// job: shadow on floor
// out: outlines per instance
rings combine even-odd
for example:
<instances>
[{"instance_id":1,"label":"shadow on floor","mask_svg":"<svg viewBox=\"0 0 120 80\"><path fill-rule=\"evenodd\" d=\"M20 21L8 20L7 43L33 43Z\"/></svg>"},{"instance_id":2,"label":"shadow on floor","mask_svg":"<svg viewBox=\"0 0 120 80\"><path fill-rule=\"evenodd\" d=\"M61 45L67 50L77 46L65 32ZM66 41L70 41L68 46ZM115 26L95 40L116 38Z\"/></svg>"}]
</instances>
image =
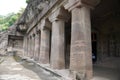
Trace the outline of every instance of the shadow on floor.
<instances>
[{"instance_id":1,"label":"shadow on floor","mask_svg":"<svg viewBox=\"0 0 120 80\"><path fill-rule=\"evenodd\" d=\"M40 66L32 62L27 62L26 60L22 60L20 57L15 55L14 58L16 61L16 62L21 63L21 65L25 68L33 71L43 80L61 80L59 78L50 73L46 71L41 68L40 67Z\"/></svg>"}]
</instances>

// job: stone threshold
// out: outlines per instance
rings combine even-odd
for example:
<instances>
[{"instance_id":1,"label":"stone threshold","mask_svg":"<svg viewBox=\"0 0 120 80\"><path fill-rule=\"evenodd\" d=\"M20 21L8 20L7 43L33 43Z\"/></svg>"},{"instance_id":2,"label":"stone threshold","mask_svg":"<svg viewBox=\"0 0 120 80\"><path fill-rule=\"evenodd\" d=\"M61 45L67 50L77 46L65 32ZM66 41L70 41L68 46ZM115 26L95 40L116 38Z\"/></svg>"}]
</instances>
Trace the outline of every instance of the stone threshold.
<instances>
[{"instance_id":1,"label":"stone threshold","mask_svg":"<svg viewBox=\"0 0 120 80\"><path fill-rule=\"evenodd\" d=\"M50 68L50 64L41 64L36 61L35 60L30 58L31 57L26 57L18 56L22 58L22 60L27 60L25 61L31 62L37 65L41 68L44 69L44 70L49 72L57 77L58 77L62 80L74 80L69 77L70 72L69 69L61 69L63 70L54 69Z\"/></svg>"}]
</instances>

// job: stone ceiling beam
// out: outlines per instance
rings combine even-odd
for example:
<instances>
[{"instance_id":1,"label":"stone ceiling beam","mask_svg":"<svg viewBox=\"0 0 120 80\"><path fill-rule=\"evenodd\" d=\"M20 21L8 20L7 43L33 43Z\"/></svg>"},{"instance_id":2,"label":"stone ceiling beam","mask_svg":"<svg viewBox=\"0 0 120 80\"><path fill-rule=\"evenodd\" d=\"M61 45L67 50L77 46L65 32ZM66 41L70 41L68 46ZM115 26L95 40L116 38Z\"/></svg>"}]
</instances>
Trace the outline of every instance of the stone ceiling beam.
<instances>
[{"instance_id":1,"label":"stone ceiling beam","mask_svg":"<svg viewBox=\"0 0 120 80\"><path fill-rule=\"evenodd\" d=\"M81 7L86 6L84 7L94 8L94 5L95 7L98 3L99 5L100 0L69 0L68 4L65 5L65 9L68 9L70 11L75 8L77 7Z\"/></svg>"}]
</instances>

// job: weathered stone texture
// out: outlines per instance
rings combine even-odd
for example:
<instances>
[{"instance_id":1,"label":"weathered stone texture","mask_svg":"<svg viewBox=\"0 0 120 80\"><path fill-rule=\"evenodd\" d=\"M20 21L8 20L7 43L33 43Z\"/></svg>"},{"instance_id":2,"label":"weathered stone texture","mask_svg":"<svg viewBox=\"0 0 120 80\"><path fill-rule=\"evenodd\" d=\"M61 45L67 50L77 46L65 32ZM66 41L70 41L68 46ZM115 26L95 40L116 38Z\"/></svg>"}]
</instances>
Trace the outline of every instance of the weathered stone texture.
<instances>
[{"instance_id":1,"label":"weathered stone texture","mask_svg":"<svg viewBox=\"0 0 120 80\"><path fill-rule=\"evenodd\" d=\"M41 38L40 51L40 59L39 57L40 63L45 63L45 64L49 63L49 59L50 51L50 31L48 30L41 30Z\"/></svg>"},{"instance_id":2,"label":"weathered stone texture","mask_svg":"<svg viewBox=\"0 0 120 80\"><path fill-rule=\"evenodd\" d=\"M39 48L40 44L39 39L40 34L38 33L36 33L35 36L35 60L38 60L39 58Z\"/></svg>"},{"instance_id":3,"label":"weathered stone texture","mask_svg":"<svg viewBox=\"0 0 120 80\"><path fill-rule=\"evenodd\" d=\"M91 78L92 76L92 61L91 46L91 31L90 16L90 12L88 8L82 7L84 8L76 8L72 10L72 33L71 37L72 35L71 42L71 48L70 63L70 69L73 70L80 71L81 73L85 73L87 77Z\"/></svg>"},{"instance_id":4,"label":"weathered stone texture","mask_svg":"<svg viewBox=\"0 0 120 80\"><path fill-rule=\"evenodd\" d=\"M74 72L75 77L79 78L80 76L79 77L80 74L84 76L87 80L91 79L93 75L92 58L92 49L92 45L91 45L94 40L91 41L91 35L94 31L92 31L95 27L95 34L97 35L96 42L96 49L97 60L99 61L109 57L119 57L120 55L120 39L118 35L120 31L118 26L120 25L119 22L120 20L116 17L115 17L115 21L112 21L109 17L110 21L106 19L108 21L104 22L94 21L92 24L93 27L91 29L91 15L90 13L94 6L98 4L99 0L52 0L48 1L44 0L30 0L33 1L29 3L24 13L18 22L22 21L26 23L22 25L18 25L18 27L25 27L27 36L28 38L25 37L24 40L25 53L27 52L28 56L31 57L36 60L43 64L50 64L51 67L55 69L64 69L67 63L67 67L73 74ZM102 14L103 17L99 16L93 18L99 19L97 18L102 18L108 15L103 16ZM94 24L98 22L103 24L102 25ZM21 28L21 32L22 31L24 30ZM93 13L92 16L94 16Z\"/></svg>"},{"instance_id":5,"label":"weathered stone texture","mask_svg":"<svg viewBox=\"0 0 120 80\"><path fill-rule=\"evenodd\" d=\"M64 29L65 25L64 27L64 21L60 20L56 21L55 20L52 24L52 37L51 52L51 67L56 69L60 69L65 68L65 60L64 56L65 50L64 51L65 47L65 42L64 33Z\"/></svg>"}]
</instances>

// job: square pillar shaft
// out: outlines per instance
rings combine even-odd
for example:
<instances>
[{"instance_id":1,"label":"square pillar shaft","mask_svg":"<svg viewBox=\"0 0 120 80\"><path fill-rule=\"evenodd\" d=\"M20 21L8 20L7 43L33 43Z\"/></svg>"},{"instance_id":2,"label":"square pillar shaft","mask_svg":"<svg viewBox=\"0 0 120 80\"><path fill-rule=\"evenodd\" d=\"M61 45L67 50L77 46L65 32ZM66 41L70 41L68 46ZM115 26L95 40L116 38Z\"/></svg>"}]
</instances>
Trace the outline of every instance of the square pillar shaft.
<instances>
[{"instance_id":1,"label":"square pillar shaft","mask_svg":"<svg viewBox=\"0 0 120 80\"><path fill-rule=\"evenodd\" d=\"M30 41L31 43L31 38L29 36L28 43L28 57L30 57L30 54L31 45Z\"/></svg>"},{"instance_id":2,"label":"square pillar shaft","mask_svg":"<svg viewBox=\"0 0 120 80\"><path fill-rule=\"evenodd\" d=\"M69 17L69 14L67 10L66 10L62 7L59 8L53 12L53 15L52 13L50 17L49 15L49 19L51 23L52 21L52 35L51 50L51 62L50 60L51 64L50 62L52 68L57 69L64 69L65 67L65 22L68 21Z\"/></svg>"},{"instance_id":3,"label":"square pillar shaft","mask_svg":"<svg viewBox=\"0 0 120 80\"><path fill-rule=\"evenodd\" d=\"M85 73L85 74L87 78L87 79L91 79L92 77L92 55L91 51L92 53L91 46L91 30L90 15L90 9L86 7L83 7L79 8L75 8L71 11L72 13L72 26L71 41L71 47L70 62L70 69L76 71L80 72L81 73Z\"/></svg>"},{"instance_id":4,"label":"square pillar shaft","mask_svg":"<svg viewBox=\"0 0 120 80\"><path fill-rule=\"evenodd\" d=\"M39 38L39 44L38 48L39 46L38 51L38 60L40 60L40 54L41 42L41 31L40 31L38 36Z\"/></svg>"},{"instance_id":5,"label":"square pillar shaft","mask_svg":"<svg viewBox=\"0 0 120 80\"><path fill-rule=\"evenodd\" d=\"M32 40L31 47L32 52L31 50L31 56L33 59L34 53L34 37L32 36L31 42Z\"/></svg>"},{"instance_id":6,"label":"square pillar shaft","mask_svg":"<svg viewBox=\"0 0 120 80\"><path fill-rule=\"evenodd\" d=\"M26 47L26 38L24 36L23 48L23 56L26 56L26 49L25 51Z\"/></svg>"},{"instance_id":7,"label":"square pillar shaft","mask_svg":"<svg viewBox=\"0 0 120 80\"><path fill-rule=\"evenodd\" d=\"M38 60L39 58L39 45L40 47L39 42L39 34L36 33L35 40L35 60Z\"/></svg>"},{"instance_id":8,"label":"square pillar shaft","mask_svg":"<svg viewBox=\"0 0 120 80\"><path fill-rule=\"evenodd\" d=\"M39 60L40 58L40 63L46 64L49 63L49 56L50 48L49 50L50 46L50 30L46 29L45 30L41 30L41 36L40 49L40 56Z\"/></svg>"},{"instance_id":9,"label":"square pillar shaft","mask_svg":"<svg viewBox=\"0 0 120 80\"><path fill-rule=\"evenodd\" d=\"M33 47L32 49L33 43L33 39L31 35L30 42L30 57L32 57Z\"/></svg>"},{"instance_id":10,"label":"square pillar shaft","mask_svg":"<svg viewBox=\"0 0 120 80\"><path fill-rule=\"evenodd\" d=\"M64 59L65 51L65 34L63 33L65 33L64 29L65 27L64 20L56 20L52 22L52 37L51 52L51 63L50 63L52 68L58 69L62 69L65 68L65 57Z\"/></svg>"},{"instance_id":11,"label":"square pillar shaft","mask_svg":"<svg viewBox=\"0 0 120 80\"><path fill-rule=\"evenodd\" d=\"M37 35L33 34L32 39L32 58L35 58L35 36Z\"/></svg>"},{"instance_id":12,"label":"square pillar shaft","mask_svg":"<svg viewBox=\"0 0 120 80\"><path fill-rule=\"evenodd\" d=\"M27 56L27 37L25 35L25 56Z\"/></svg>"},{"instance_id":13,"label":"square pillar shaft","mask_svg":"<svg viewBox=\"0 0 120 80\"><path fill-rule=\"evenodd\" d=\"M28 55L25 56L28 56L29 44L29 38L27 36L27 50L26 54Z\"/></svg>"}]
</instances>

